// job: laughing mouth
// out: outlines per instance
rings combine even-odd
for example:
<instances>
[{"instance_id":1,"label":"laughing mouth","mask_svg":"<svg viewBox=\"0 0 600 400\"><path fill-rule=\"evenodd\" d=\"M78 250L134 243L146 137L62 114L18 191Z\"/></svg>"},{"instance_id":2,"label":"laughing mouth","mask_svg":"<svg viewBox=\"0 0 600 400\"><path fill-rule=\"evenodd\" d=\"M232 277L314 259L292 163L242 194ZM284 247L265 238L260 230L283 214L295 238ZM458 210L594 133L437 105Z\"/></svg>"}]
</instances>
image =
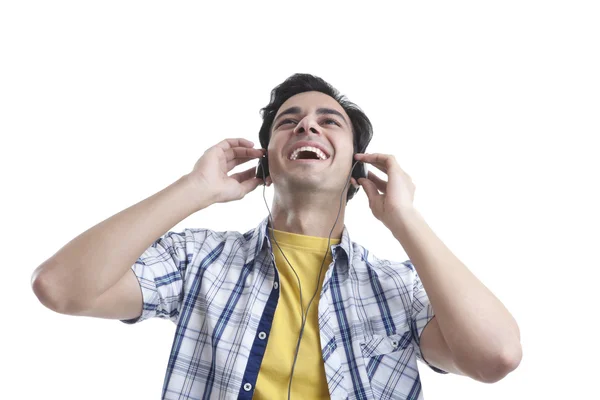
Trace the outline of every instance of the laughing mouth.
<instances>
[{"instance_id":1,"label":"laughing mouth","mask_svg":"<svg viewBox=\"0 0 600 400\"><path fill-rule=\"evenodd\" d=\"M306 159L308 160L312 159L317 160L326 160L330 157L321 150L315 147L309 146L304 146L294 150L290 155L288 159L292 161L297 160L302 160Z\"/></svg>"}]
</instances>

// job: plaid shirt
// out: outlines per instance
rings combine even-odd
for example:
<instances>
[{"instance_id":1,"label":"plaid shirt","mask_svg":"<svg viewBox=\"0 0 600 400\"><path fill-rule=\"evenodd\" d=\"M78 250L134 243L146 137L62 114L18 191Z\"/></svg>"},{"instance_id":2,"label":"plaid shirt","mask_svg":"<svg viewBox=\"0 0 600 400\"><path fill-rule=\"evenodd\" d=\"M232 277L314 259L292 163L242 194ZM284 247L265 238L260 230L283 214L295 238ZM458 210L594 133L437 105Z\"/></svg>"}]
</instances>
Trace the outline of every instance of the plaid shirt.
<instances>
[{"instance_id":1,"label":"plaid shirt","mask_svg":"<svg viewBox=\"0 0 600 400\"><path fill-rule=\"evenodd\" d=\"M138 323L151 317L168 318L177 326L163 386L162 400L223 399L251 399L265 350L281 288L267 228L269 220L267 216L256 228L244 233L203 229L186 229L178 233L170 231L156 241L141 255L132 268L139 280L143 297L143 312L139 318L121 321L128 324ZM416 359L420 359L437 372L447 373L427 363L422 357L419 339L424 328L435 314L415 269L410 260L401 263L380 259L359 244L351 242L345 224L340 243L331 247L333 260L326 272L318 304L320 339L328 388L332 399L423 399Z\"/></svg>"}]
</instances>

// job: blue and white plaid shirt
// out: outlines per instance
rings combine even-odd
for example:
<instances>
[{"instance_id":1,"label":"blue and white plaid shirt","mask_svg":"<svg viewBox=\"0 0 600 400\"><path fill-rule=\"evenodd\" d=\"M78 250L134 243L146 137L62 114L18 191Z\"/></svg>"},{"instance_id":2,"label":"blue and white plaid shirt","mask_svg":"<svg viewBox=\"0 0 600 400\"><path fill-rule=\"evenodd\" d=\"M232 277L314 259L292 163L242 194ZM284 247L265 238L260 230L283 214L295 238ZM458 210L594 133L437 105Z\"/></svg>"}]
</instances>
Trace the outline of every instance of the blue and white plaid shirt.
<instances>
[{"instance_id":1,"label":"blue and white plaid shirt","mask_svg":"<svg viewBox=\"0 0 600 400\"><path fill-rule=\"evenodd\" d=\"M267 216L257 227L245 233L204 229L185 229L181 232L168 232L148 247L132 267L139 280L143 297L143 314L137 319L121 321L129 324L138 323L151 317L168 318L177 325L163 387L162 400L221 399L251 399L265 350L281 288L267 228L269 220ZM424 328L435 314L411 260L400 263L379 259L359 244L351 242L345 224L340 244L331 245L333 260L326 272L318 304L319 327L323 361L331 399L423 399L416 358L426 363L436 372L447 373L429 364L422 357L419 338Z\"/></svg>"}]
</instances>

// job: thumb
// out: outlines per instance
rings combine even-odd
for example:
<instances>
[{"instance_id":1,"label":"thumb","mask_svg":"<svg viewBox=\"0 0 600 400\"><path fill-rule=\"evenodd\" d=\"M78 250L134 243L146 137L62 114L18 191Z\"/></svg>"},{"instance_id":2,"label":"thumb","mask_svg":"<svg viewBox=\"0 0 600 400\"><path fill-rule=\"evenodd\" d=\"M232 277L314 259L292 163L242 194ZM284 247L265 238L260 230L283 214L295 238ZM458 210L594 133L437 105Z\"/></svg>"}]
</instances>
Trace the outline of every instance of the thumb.
<instances>
[{"instance_id":1,"label":"thumb","mask_svg":"<svg viewBox=\"0 0 600 400\"><path fill-rule=\"evenodd\" d=\"M263 182L260 178L255 177L250 179L249 179L242 182L241 185L243 189L244 196L250 192L254 190Z\"/></svg>"},{"instance_id":2,"label":"thumb","mask_svg":"<svg viewBox=\"0 0 600 400\"><path fill-rule=\"evenodd\" d=\"M359 178L358 182L363 188L366 193L368 198L370 202L375 201L376 197L380 196L376 187L374 183L368 179L366 178Z\"/></svg>"},{"instance_id":3,"label":"thumb","mask_svg":"<svg viewBox=\"0 0 600 400\"><path fill-rule=\"evenodd\" d=\"M238 182L241 187L242 197L244 196L256 188L262 181L262 179L255 177L255 168L253 167L245 170L232 175L229 177L234 179Z\"/></svg>"}]
</instances>

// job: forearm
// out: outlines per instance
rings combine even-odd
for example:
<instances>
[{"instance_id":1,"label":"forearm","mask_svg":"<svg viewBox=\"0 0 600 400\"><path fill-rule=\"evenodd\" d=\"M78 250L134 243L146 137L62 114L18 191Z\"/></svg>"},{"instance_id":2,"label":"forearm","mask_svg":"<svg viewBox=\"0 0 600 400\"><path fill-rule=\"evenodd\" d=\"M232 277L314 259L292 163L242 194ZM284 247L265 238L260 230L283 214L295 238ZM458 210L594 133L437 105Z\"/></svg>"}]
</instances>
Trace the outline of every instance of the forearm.
<instances>
[{"instance_id":1,"label":"forearm","mask_svg":"<svg viewBox=\"0 0 600 400\"><path fill-rule=\"evenodd\" d=\"M72 240L36 269L33 276L33 281L37 281L45 297L58 308L64 310L81 308L92 302L124 276L139 257L151 244L175 225L193 213L210 205L210 199L206 191L206 198L197 198L198 191L192 191L186 175L163 190L97 224Z\"/></svg>"},{"instance_id":2,"label":"forearm","mask_svg":"<svg viewBox=\"0 0 600 400\"><path fill-rule=\"evenodd\" d=\"M520 335L517 323L505 307L467 268L434 233L416 209L408 209L392 221L389 227L395 237L400 242L417 271L433 307L442 334L457 363L469 369L506 359L515 359L515 352L520 352Z\"/></svg>"}]
</instances>

